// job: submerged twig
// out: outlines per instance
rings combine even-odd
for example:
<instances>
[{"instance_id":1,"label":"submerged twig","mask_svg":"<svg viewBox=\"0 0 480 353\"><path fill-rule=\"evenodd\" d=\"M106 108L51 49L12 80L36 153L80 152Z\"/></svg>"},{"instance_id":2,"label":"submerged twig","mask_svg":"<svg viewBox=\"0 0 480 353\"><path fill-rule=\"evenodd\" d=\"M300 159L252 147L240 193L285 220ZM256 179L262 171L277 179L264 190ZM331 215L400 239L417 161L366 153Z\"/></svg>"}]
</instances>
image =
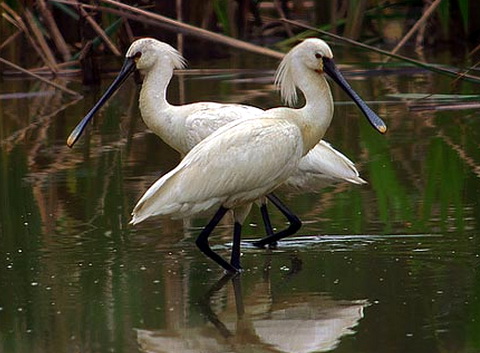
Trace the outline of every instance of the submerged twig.
<instances>
[{"instance_id":1,"label":"submerged twig","mask_svg":"<svg viewBox=\"0 0 480 353\"><path fill-rule=\"evenodd\" d=\"M470 156L467 152L464 147L456 143L449 137L444 134L442 130L438 134L438 136L444 140L446 144L450 146L458 155L460 159L466 163L479 178L480 176L480 165L474 161L476 160Z\"/></svg>"},{"instance_id":2,"label":"submerged twig","mask_svg":"<svg viewBox=\"0 0 480 353\"><path fill-rule=\"evenodd\" d=\"M51 90L51 91L30 92L9 93L1 94L0 95L0 100L21 99L41 96L46 96L54 94L56 92Z\"/></svg>"},{"instance_id":3,"label":"submerged twig","mask_svg":"<svg viewBox=\"0 0 480 353\"><path fill-rule=\"evenodd\" d=\"M449 69L441 67L428 63L423 62L400 55L396 54L393 54L388 51L371 46L348 38L325 31L319 29L299 22L286 19L281 20L285 21L299 27L303 28L325 35L350 44L360 48L375 52L398 59L402 61L408 62L414 65L419 66L430 71L446 75L460 79L470 82L476 83L480 83L480 77L469 75Z\"/></svg>"},{"instance_id":4,"label":"submerged twig","mask_svg":"<svg viewBox=\"0 0 480 353\"><path fill-rule=\"evenodd\" d=\"M61 107L50 113L32 122L28 125L16 131L12 134L4 139L0 140L0 145L2 145L2 148L10 149L13 146L19 143L25 136L28 132L40 125L45 124L45 120L51 119L56 116L61 112L65 110L66 108L79 102L81 98L77 96L77 99L75 99L62 105Z\"/></svg>"},{"instance_id":5,"label":"submerged twig","mask_svg":"<svg viewBox=\"0 0 480 353\"><path fill-rule=\"evenodd\" d=\"M45 83L63 91L75 97L80 97L82 96L78 93L63 86L49 80L41 76L21 67L5 59L0 57L0 62L9 66L28 75L33 77Z\"/></svg>"},{"instance_id":6,"label":"submerged twig","mask_svg":"<svg viewBox=\"0 0 480 353\"><path fill-rule=\"evenodd\" d=\"M414 111L442 111L453 110L476 109L480 109L480 103L469 102L471 103L446 104L412 104L409 106L409 110Z\"/></svg>"}]
</instances>

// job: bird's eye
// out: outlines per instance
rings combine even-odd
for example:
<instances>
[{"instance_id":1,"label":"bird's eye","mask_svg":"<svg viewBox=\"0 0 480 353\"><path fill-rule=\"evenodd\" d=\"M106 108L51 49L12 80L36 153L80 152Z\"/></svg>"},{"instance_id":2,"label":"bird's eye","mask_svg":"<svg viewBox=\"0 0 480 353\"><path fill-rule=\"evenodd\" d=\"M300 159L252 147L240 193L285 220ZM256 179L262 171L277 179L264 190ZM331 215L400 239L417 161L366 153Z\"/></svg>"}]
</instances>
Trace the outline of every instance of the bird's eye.
<instances>
[{"instance_id":1,"label":"bird's eye","mask_svg":"<svg viewBox=\"0 0 480 353\"><path fill-rule=\"evenodd\" d=\"M319 53L315 53L315 57L318 59L322 58L322 55Z\"/></svg>"},{"instance_id":2,"label":"bird's eye","mask_svg":"<svg viewBox=\"0 0 480 353\"><path fill-rule=\"evenodd\" d=\"M134 59L136 60L140 59L140 58L142 55L142 53L140 52L136 52L134 55Z\"/></svg>"}]
</instances>

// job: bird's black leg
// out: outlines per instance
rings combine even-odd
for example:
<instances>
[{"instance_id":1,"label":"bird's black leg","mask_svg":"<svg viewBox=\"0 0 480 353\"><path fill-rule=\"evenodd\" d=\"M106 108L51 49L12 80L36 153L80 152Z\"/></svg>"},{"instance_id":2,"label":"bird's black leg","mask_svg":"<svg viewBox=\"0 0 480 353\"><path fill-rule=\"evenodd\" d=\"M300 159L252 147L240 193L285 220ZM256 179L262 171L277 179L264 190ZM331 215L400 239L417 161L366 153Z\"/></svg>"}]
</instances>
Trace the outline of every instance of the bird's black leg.
<instances>
[{"instance_id":1,"label":"bird's black leg","mask_svg":"<svg viewBox=\"0 0 480 353\"><path fill-rule=\"evenodd\" d=\"M262 204L260 207L261 214L267 236L272 236L274 233L273 227L272 227L270 218L268 212L267 206L266 203L262 203Z\"/></svg>"},{"instance_id":2,"label":"bird's black leg","mask_svg":"<svg viewBox=\"0 0 480 353\"><path fill-rule=\"evenodd\" d=\"M277 245L277 241L283 238L294 234L300 229L302 224L300 219L283 204L277 196L271 193L266 196L280 211L288 220L290 224L287 228L283 230L268 236L257 241L253 243L255 246L263 248L265 245L269 245L270 247L274 247Z\"/></svg>"},{"instance_id":3,"label":"bird's black leg","mask_svg":"<svg viewBox=\"0 0 480 353\"><path fill-rule=\"evenodd\" d=\"M228 210L228 209L221 206L214 216L201 232L196 240L196 245L206 256L210 258L225 269L227 271L232 273L239 272L240 269L235 267L230 264L219 255L211 249L209 245L208 238L214 229L223 217Z\"/></svg>"},{"instance_id":4,"label":"bird's black leg","mask_svg":"<svg viewBox=\"0 0 480 353\"><path fill-rule=\"evenodd\" d=\"M240 256L241 234L242 226L239 222L235 222L234 225L234 233L232 249L231 256L231 260L230 264L234 267L238 269L241 269L240 260Z\"/></svg>"}]
</instances>

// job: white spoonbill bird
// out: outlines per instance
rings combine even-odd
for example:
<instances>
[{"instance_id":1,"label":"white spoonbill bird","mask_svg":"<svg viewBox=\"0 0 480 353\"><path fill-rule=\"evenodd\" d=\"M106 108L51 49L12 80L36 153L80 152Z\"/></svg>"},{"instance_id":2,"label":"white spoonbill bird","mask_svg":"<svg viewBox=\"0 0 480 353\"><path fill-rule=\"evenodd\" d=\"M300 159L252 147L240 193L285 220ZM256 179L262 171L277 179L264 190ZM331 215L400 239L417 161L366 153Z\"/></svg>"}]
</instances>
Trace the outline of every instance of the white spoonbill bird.
<instances>
[{"instance_id":1,"label":"white spoonbill bird","mask_svg":"<svg viewBox=\"0 0 480 353\"><path fill-rule=\"evenodd\" d=\"M72 132L67 141L70 148L77 141L85 127L94 115L113 93L118 89L135 67L143 71L145 77L140 96L140 107L143 119L149 128L179 152L183 156L196 144L221 126L236 119L257 117L263 113L261 109L246 105L205 102L194 103L181 106L171 105L166 99L166 90L175 69L184 67L185 61L177 51L169 45L151 38L143 38L135 41L127 52L125 62L118 76L97 103ZM324 141L320 141L302 161L297 172L285 183L299 189L300 185L308 185L312 190L317 182L319 188L327 185L325 181L332 182L346 181L358 184L364 183L351 161ZM304 86L297 83L301 78L297 78L289 68L295 55L286 55L277 73L276 81L281 90L284 100L292 104L296 97L295 86L303 90ZM300 228L300 221L273 195L268 195L271 200L290 221L290 226L281 233L283 237L294 233ZM268 235L273 234L265 204L262 202L261 209ZM301 114L316 114L313 110L308 108L312 105L307 96L307 102ZM242 226L238 223L241 216L235 218L235 229L240 230ZM318 40L309 38L306 43ZM346 82L342 77L344 87Z\"/></svg>"},{"instance_id":2,"label":"white spoonbill bird","mask_svg":"<svg viewBox=\"0 0 480 353\"><path fill-rule=\"evenodd\" d=\"M234 233L231 261L228 262L210 248L208 238L215 227L229 209L237 210L246 215L252 202L270 193L289 178L297 169L301 159L322 139L333 117L333 98L323 72L327 73L338 83L356 100L363 112L374 127L382 133L386 131L386 127L382 120L364 103L345 81L334 65L331 49L323 40L311 39L303 42L289 52L280 66L280 77L287 75L297 79L297 84L306 96L307 104L301 109L283 108L275 108L267 111L257 118L236 120L221 127L196 145L187 153L178 166L157 180L144 194L134 208L131 223L136 224L150 217L160 215L168 215L174 218L183 218L217 210L214 216L197 238L196 243L201 251L229 272L240 271L240 233ZM278 240L278 233L266 238L265 243ZM141 61L144 55L132 52L128 55ZM294 92L295 84L286 87L286 92Z\"/></svg>"}]
</instances>

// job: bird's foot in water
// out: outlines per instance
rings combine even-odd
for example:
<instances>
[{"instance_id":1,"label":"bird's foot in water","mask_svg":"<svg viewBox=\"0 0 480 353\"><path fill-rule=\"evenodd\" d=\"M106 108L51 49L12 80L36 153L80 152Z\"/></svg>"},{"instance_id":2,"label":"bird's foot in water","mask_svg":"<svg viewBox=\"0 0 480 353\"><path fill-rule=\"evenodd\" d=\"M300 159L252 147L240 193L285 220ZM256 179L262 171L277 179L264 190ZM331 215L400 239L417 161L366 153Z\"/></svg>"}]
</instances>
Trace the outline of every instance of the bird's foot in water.
<instances>
[{"instance_id":1,"label":"bird's foot in water","mask_svg":"<svg viewBox=\"0 0 480 353\"><path fill-rule=\"evenodd\" d=\"M272 249L277 249L278 247L278 242L276 241L274 241L270 243L265 243L261 241L263 240L259 240L257 241L253 241L252 244L253 245L258 248L265 249L265 248Z\"/></svg>"},{"instance_id":2,"label":"bird's foot in water","mask_svg":"<svg viewBox=\"0 0 480 353\"><path fill-rule=\"evenodd\" d=\"M229 270L225 270L225 274L227 275L228 274L232 276L232 278L235 277L243 272L245 270L240 266L234 265L232 264L233 269Z\"/></svg>"},{"instance_id":3,"label":"bird's foot in water","mask_svg":"<svg viewBox=\"0 0 480 353\"><path fill-rule=\"evenodd\" d=\"M274 250L278 249L278 243L279 242L276 241L272 242L268 244L267 243L268 249L272 249Z\"/></svg>"},{"instance_id":4,"label":"bird's foot in water","mask_svg":"<svg viewBox=\"0 0 480 353\"><path fill-rule=\"evenodd\" d=\"M229 273L236 274L243 272L243 269L240 263L240 256L236 257L237 256L233 256L230 260L230 268L228 271Z\"/></svg>"},{"instance_id":5,"label":"bird's foot in water","mask_svg":"<svg viewBox=\"0 0 480 353\"><path fill-rule=\"evenodd\" d=\"M252 245L258 248L263 249L265 248L265 244L263 244L260 240L258 241L254 241L250 242Z\"/></svg>"}]
</instances>

